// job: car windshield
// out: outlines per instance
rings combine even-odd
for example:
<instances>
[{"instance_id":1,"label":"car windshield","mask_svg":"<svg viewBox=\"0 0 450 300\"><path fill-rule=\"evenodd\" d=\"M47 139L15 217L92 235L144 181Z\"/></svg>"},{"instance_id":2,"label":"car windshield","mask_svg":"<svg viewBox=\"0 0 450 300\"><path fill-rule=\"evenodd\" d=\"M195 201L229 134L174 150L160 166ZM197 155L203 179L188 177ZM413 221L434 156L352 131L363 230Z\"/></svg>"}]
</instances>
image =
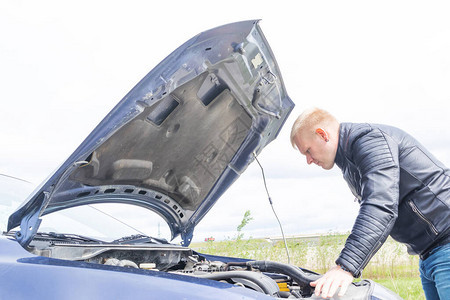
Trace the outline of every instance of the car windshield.
<instances>
[{"instance_id":1,"label":"car windshield","mask_svg":"<svg viewBox=\"0 0 450 300\"><path fill-rule=\"evenodd\" d=\"M18 206L22 203L33 190L34 186L30 183L26 181L16 178L1 174L0 175L0 231L6 231L9 215L15 211Z\"/></svg>"},{"instance_id":2,"label":"car windshield","mask_svg":"<svg viewBox=\"0 0 450 300\"><path fill-rule=\"evenodd\" d=\"M158 215L148 210L143 208L125 204L94 204L70 208L52 213L41 217L42 222L37 232L44 233L73 234L89 237L107 242L111 242L125 237L142 235L151 236L160 239L170 239L170 229L164 220ZM7 230L8 218L22 203L33 190L34 185L26 181L4 175L0 175L0 229L2 232Z\"/></svg>"},{"instance_id":3,"label":"car windshield","mask_svg":"<svg viewBox=\"0 0 450 300\"><path fill-rule=\"evenodd\" d=\"M81 235L107 242L111 242L128 236L141 235L151 236L157 238L170 238L170 230L164 220L156 214L148 210L143 208L125 204L92 204L67 209L55 212L42 217L42 222L38 232L50 232Z\"/></svg>"}]
</instances>

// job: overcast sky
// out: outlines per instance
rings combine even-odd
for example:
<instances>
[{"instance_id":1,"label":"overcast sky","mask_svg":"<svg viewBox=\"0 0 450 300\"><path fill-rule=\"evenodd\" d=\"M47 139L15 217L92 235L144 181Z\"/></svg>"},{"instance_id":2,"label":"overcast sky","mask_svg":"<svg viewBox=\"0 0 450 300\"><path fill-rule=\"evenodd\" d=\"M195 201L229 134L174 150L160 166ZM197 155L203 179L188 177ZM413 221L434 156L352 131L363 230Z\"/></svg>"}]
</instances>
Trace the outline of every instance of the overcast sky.
<instances>
[{"instance_id":1,"label":"overcast sky","mask_svg":"<svg viewBox=\"0 0 450 300\"><path fill-rule=\"evenodd\" d=\"M263 151L259 158L265 170L269 190L286 235L350 230L358 208L337 167L328 173L315 166L308 166L303 157L291 148L288 136L296 116L309 106L318 106L331 112L341 121L386 123L400 127L411 133L445 164L450 167L450 4L446 1L230 1L223 2L193 1L2 1L0 5L0 99L1 103L0 134L0 172L28 180L37 185L62 163L123 96L144 76L173 50L198 33L223 24L250 19L261 19L260 25L277 59L288 93L296 105L278 138ZM194 241L209 236L221 239L233 236L246 210L250 209L253 219L244 231L246 237L260 237L280 235L280 231L267 199L258 166L255 162L215 205L194 232ZM144 229L148 221L137 217L132 225Z\"/></svg>"}]
</instances>

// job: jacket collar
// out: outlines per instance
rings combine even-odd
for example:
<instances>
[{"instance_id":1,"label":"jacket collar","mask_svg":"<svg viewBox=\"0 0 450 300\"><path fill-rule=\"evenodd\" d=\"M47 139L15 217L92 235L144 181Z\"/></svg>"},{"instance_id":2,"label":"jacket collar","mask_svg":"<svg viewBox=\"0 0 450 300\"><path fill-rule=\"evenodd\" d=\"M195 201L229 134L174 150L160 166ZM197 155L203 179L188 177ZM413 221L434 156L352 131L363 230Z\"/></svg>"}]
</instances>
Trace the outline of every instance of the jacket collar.
<instances>
[{"instance_id":1,"label":"jacket collar","mask_svg":"<svg viewBox=\"0 0 450 300\"><path fill-rule=\"evenodd\" d=\"M351 123L340 123L339 132L339 139L338 146L335 159L335 164L342 170L345 160L345 153L347 149L348 143L348 138L351 127Z\"/></svg>"}]
</instances>

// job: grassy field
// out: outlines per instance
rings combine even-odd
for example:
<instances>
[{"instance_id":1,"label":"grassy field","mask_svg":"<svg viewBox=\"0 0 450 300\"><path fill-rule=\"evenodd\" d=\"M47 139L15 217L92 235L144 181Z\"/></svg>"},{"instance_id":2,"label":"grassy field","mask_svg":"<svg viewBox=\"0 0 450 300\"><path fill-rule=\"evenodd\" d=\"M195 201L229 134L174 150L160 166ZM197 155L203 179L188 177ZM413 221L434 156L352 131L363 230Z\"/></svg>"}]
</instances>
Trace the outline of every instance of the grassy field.
<instances>
[{"instance_id":1,"label":"grassy field","mask_svg":"<svg viewBox=\"0 0 450 300\"><path fill-rule=\"evenodd\" d=\"M408 255L404 246L389 238L383 246L372 259L363 272L362 277L373 280L394 291L404 299L425 299L420 280L418 268L419 257ZM333 234L318 237L314 239L288 239L288 246L290 254L290 263L319 273L323 273L333 266L334 262L344 245L347 235ZM198 252L225 256L240 257L258 260L269 260L287 263L288 261L283 242L272 242L262 239L245 239L239 238L235 240L217 241L211 241L199 243L194 243L190 246Z\"/></svg>"}]
</instances>

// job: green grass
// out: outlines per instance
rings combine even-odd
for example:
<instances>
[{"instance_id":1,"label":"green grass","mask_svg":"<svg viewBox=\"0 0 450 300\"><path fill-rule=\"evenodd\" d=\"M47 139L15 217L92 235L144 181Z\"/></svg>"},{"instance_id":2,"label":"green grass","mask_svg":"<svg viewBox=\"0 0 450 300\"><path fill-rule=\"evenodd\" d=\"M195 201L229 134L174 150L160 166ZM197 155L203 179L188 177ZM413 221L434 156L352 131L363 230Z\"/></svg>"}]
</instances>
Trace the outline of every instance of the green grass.
<instances>
[{"instance_id":1,"label":"green grass","mask_svg":"<svg viewBox=\"0 0 450 300\"><path fill-rule=\"evenodd\" d=\"M370 278L395 292L405 299L425 299L420 280L418 268L419 257L407 255L406 247L389 238L367 266L363 272L363 278ZM348 235L332 234L313 239L305 239L287 240L291 259L290 263L319 273L323 273L333 266L335 261L344 245ZM213 241L192 244L191 247L198 252L224 256L239 257L258 260L269 260L287 263L288 261L283 242L272 243L263 239L239 239L235 240Z\"/></svg>"},{"instance_id":2,"label":"green grass","mask_svg":"<svg viewBox=\"0 0 450 300\"><path fill-rule=\"evenodd\" d=\"M376 282L384 286L393 291L402 297L403 299L408 300L425 299L425 296L422 287L421 283L420 278L414 277L401 277L393 279L395 278L380 279L374 280Z\"/></svg>"}]
</instances>

